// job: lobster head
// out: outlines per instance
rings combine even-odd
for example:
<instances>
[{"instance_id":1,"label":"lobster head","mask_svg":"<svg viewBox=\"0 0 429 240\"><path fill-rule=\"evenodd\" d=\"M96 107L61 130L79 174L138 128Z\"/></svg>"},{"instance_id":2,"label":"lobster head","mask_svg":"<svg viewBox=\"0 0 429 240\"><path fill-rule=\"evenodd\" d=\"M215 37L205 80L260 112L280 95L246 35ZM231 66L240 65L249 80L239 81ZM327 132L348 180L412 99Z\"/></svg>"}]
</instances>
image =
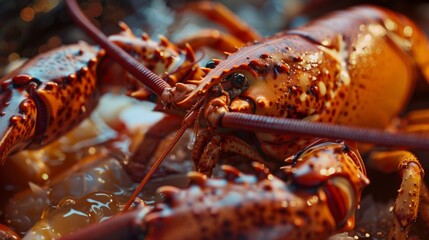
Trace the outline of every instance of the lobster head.
<instances>
[{"instance_id":1,"label":"lobster head","mask_svg":"<svg viewBox=\"0 0 429 240\"><path fill-rule=\"evenodd\" d=\"M224 60L214 60L205 67L214 67L197 85L187 84L177 84L172 88L166 90L161 98L166 103L187 109L195 108L200 103L204 110L204 117L212 127L220 127L221 118L225 112L236 112L283 118L290 118L331 123L336 122L342 113L342 111L350 79L347 75L338 49L321 48L310 41L298 35L291 35L284 39L284 35L279 35L260 43L242 48L230 55ZM305 146L308 142L297 144L296 137L284 134L258 132L256 135L259 141L267 146L263 151L271 157L282 160ZM275 150L271 145L288 145ZM292 149L291 144L295 144Z\"/></svg>"}]
</instances>

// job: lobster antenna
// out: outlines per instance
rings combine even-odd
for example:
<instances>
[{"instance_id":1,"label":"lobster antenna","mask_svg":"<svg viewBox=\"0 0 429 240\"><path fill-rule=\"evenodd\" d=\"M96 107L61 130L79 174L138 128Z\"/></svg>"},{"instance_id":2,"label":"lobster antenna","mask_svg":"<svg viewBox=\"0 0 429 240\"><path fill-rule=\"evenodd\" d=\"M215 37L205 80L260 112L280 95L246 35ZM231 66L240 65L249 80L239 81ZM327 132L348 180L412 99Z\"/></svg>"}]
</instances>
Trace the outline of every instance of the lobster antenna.
<instances>
[{"instance_id":1,"label":"lobster antenna","mask_svg":"<svg viewBox=\"0 0 429 240\"><path fill-rule=\"evenodd\" d=\"M305 121L297 119L288 119L242 113L226 112L221 119L220 123L222 127L226 127L256 132L258 131L263 132L283 133L301 135L322 137L340 139L344 139L361 142L371 143L384 146L398 146L417 149L429 150L429 138L414 134L394 133L390 133L382 130L371 128L365 128L350 126L345 126L337 124L315 122Z\"/></svg>"},{"instance_id":2,"label":"lobster antenna","mask_svg":"<svg viewBox=\"0 0 429 240\"><path fill-rule=\"evenodd\" d=\"M165 88L170 88L170 85L161 78L135 60L135 59L122 49L109 41L107 37L89 21L87 17L84 15L76 1L77 0L66 0L66 4L74 21L98 44L104 49L109 56L120 64L143 84L149 88L156 94L160 96Z\"/></svg>"}]
</instances>

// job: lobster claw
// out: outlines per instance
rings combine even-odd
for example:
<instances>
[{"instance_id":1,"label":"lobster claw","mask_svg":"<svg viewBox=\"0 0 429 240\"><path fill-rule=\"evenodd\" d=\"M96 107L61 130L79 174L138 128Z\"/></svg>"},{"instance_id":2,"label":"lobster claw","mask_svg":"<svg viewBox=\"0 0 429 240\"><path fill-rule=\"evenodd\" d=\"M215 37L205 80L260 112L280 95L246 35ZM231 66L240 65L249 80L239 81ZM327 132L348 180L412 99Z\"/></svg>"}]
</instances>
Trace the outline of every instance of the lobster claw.
<instances>
[{"instance_id":1,"label":"lobster claw","mask_svg":"<svg viewBox=\"0 0 429 240\"><path fill-rule=\"evenodd\" d=\"M28 93L23 88L13 88L13 80L9 81L2 82L2 91L0 97L0 164L2 164L9 154L9 153L17 151L24 148L31 142L36 130L36 121L37 115L36 108L36 104ZM18 75L13 79L16 80L22 79L22 75Z\"/></svg>"},{"instance_id":2,"label":"lobster claw","mask_svg":"<svg viewBox=\"0 0 429 240\"><path fill-rule=\"evenodd\" d=\"M295 184L311 188L314 187L319 188L319 193L326 202L337 225L336 228L346 231L350 229L354 226L354 212L359 203L363 189L369 182L363 162L359 154L355 149L344 142L335 142L320 140L312 144L296 155L290 161L294 162L293 168L290 166L283 168Z\"/></svg>"},{"instance_id":3,"label":"lobster claw","mask_svg":"<svg viewBox=\"0 0 429 240\"><path fill-rule=\"evenodd\" d=\"M38 148L51 142L63 135L86 118L95 107L99 97L99 93L96 88L97 79L96 79L98 59L98 50L85 43L80 43L67 46L39 55L2 79L0 85L0 164L4 161L9 154L25 148Z\"/></svg>"}]
</instances>

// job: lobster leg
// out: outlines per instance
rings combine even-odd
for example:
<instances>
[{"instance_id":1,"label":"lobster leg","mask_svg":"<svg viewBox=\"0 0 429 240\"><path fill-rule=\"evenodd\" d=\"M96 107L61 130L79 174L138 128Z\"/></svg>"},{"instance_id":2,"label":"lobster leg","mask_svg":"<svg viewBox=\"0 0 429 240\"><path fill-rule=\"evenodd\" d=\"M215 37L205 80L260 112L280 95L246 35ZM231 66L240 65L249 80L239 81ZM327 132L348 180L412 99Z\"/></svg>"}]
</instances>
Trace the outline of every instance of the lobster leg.
<instances>
[{"instance_id":1,"label":"lobster leg","mask_svg":"<svg viewBox=\"0 0 429 240\"><path fill-rule=\"evenodd\" d=\"M173 132L178 130L181 126L182 122L182 118L178 116L172 115L167 115L162 119L154 125L144 134L144 138L131 158L129 162L125 167L125 168L132 178L136 181L141 181L142 177L147 174L149 163L154 155L159 146L161 141L168 135Z\"/></svg>"},{"instance_id":2,"label":"lobster leg","mask_svg":"<svg viewBox=\"0 0 429 240\"><path fill-rule=\"evenodd\" d=\"M155 74L163 77L163 79L170 85L174 85L178 82L184 83L188 79L199 79L206 74L205 72L195 64L196 59L192 49L187 46L186 44L181 48L172 43L166 38L161 36L159 43L152 40L147 34L143 34L140 38L134 35L130 28L124 23L121 23L120 26L122 30L119 34L113 35L109 37L109 40L132 55L137 60L146 66L151 71ZM144 100L149 93L149 89L141 84L134 77L128 74L125 77L126 84L130 90L130 96L143 100ZM114 82L111 77L114 73L107 72L105 79L107 78L106 82ZM120 82L117 84L123 84L124 79L122 77ZM106 68L108 72L111 67ZM141 99L138 95L144 96Z\"/></svg>"},{"instance_id":3,"label":"lobster leg","mask_svg":"<svg viewBox=\"0 0 429 240\"><path fill-rule=\"evenodd\" d=\"M370 164L375 168L383 172L390 173L399 170L401 175L402 181L394 207L393 212L395 216L388 237L390 239L406 239L411 225L416 219L419 207L421 185L423 185L422 179L424 174L424 171L416 157L411 153L407 151L389 151L385 152L376 152L371 154L370 159Z\"/></svg>"},{"instance_id":4,"label":"lobster leg","mask_svg":"<svg viewBox=\"0 0 429 240\"><path fill-rule=\"evenodd\" d=\"M256 40L260 40L262 37L258 32L248 25L242 20L227 8L223 5L219 3L210 1L203 1L199 2L195 2L187 4L183 9L185 11L192 11L199 14L220 25L224 27L234 36L243 42L248 42Z\"/></svg>"},{"instance_id":5,"label":"lobster leg","mask_svg":"<svg viewBox=\"0 0 429 240\"><path fill-rule=\"evenodd\" d=\"M429 109L421 109L423 110L418 110L412 111L409 113L403 118L398 120L399 121L394 121L391 127L392 131L403 131L408 133L423 134L429 134Z\"/></svg>"},{"instance_id":6,"label":"lobster leg","mask_svg":"<svg viewBox=\"0 0 429 240\"><path fill-rule=\"evenodd\" d=\"M239 138L232 135L214 134L210 130L204 131L198 135L192 154L193 159L198 172L200 172L210 176L214 167L215 167L222 152L232 152L238 154L247 158L251 160L260 162L265 163L262 156L253 148L245 142Z\"/></svg>"},{"instance_id":7,"label":"lobster leg","mask_svg":"<svg viewBox=\"0 0 429 240\"><path fill-rule=\"evenodd\" d=\"M222 52L234 52L240 47L244 46L245 42L242 41L233 36L226 33L223 33L217 30L211 29L206 29L208 30L203 30L192 36L182 39L178 44L178 46L184 46L188 44L194 49L199 49L203 47L208 47L217 51Z\"/></svg>"},{"instance_id":8,"label":"lobster leg","mask_svg":"<svg viewBox=\"0 0 429 240\"><path fill-rule=\"evenodd\" d=\"M429 109L424 109L420 110L416 110L412 111L409 113L407 115L404 119L405 120L407 125L414 124L416 124L429 123Z\"/></svg>"},{"instance_id":9,"label":"lobster leg","mask_svg":"<svg viewBox=\"0 0 429 240\"><path fill-rule=\"evenodd\" d=\"M192 11L204 16L228 30L230 34L221 32L219 30L211 29L203 30L191 36L181 40L177 45L183 47L187 44L189 44L195 49L199 49L203 47L208 47L220 52L234 52L239 48L243 46L248 42L259 40L262 38L254 29L249 26L237 16L223 5L219 3L205 1L201 2L196 2L188 4L183 8L186 11Z\"/></svg>"},{"instance_id":10,"label":"lobster leg","mask_svg":"<svg viewBox=\"0 0 429 240\"><path fill-rule=\"evenodd\" d=\"M138 148L133 156L134 161L142 164L146 164L154 154L162 139L163 139L172 132L176 131L181 127L182 117L177 116L173 115L167 115L158 122L147 131L144 136L143 143L139 146L145 146Z\"/></svg>"}]
</instances>

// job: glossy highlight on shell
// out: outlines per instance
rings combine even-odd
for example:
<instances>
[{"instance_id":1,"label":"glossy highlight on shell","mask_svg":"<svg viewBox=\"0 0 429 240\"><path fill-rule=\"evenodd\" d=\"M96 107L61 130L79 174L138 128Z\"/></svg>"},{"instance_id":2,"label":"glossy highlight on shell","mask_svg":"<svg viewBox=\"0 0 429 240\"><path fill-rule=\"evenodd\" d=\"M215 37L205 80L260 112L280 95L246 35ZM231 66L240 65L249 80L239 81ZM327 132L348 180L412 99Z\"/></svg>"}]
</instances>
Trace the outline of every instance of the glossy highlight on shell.
<instances>
[{"instance_id":1,"label":"glossy highlight on shell","mask_svg":"<svg viewBox=\"0 0 429 240\"><path fill-rule=\"evenodd\" d=\"M238 130L223 121L231 113L240 114L258 129L258 124L248 116L257 115L269 121L268 117L337 124L408 133L427 133L427 111L411 112L400 119L415 86L419 71L423 78L429 78L428 40L422 30L405 16L382 7L365 5L331 13L302 26L264 37L219 2L204 2L186 3L174 14L197 14L227 31L206 29L179 39L170 34L156 38L145 33L138 37L126 23L119 23L120 32L101 41L90 28L83 27L99 46L82 42L60 47L38 55L2 78L0 96L0 162L4 163L4 171L24 172L22 179L14 179L12 172L4 174L4 190L11 196L1 211L0 236L12 239L41 237L70 239L143 238L152 239L283 239L373 238L404 239L415 236L416 221L429 222L427 211L429 195L424 180L424 165L410 151L363 147L349 140L285 134L273 131L268 123L261 132ZM360 229L360 208L362 201L367 207L367 196L363 191L374 181L371 169L388 174L398 172L399 190L389 195L391 210L386 212L387 222L380 235ZM143 102L123 103L120 97L113 97L101 112L97 107L109 92L115 92ZM66 0L67 4L78 24L90 26L90 22L80 22L74 0ZM153 115L153 111L162 111L152 117L155 123L143 119ZM133 182L143 179L138 188ZM174 22L172 29L181 30Z\"/></svg>"}]
</instances>

